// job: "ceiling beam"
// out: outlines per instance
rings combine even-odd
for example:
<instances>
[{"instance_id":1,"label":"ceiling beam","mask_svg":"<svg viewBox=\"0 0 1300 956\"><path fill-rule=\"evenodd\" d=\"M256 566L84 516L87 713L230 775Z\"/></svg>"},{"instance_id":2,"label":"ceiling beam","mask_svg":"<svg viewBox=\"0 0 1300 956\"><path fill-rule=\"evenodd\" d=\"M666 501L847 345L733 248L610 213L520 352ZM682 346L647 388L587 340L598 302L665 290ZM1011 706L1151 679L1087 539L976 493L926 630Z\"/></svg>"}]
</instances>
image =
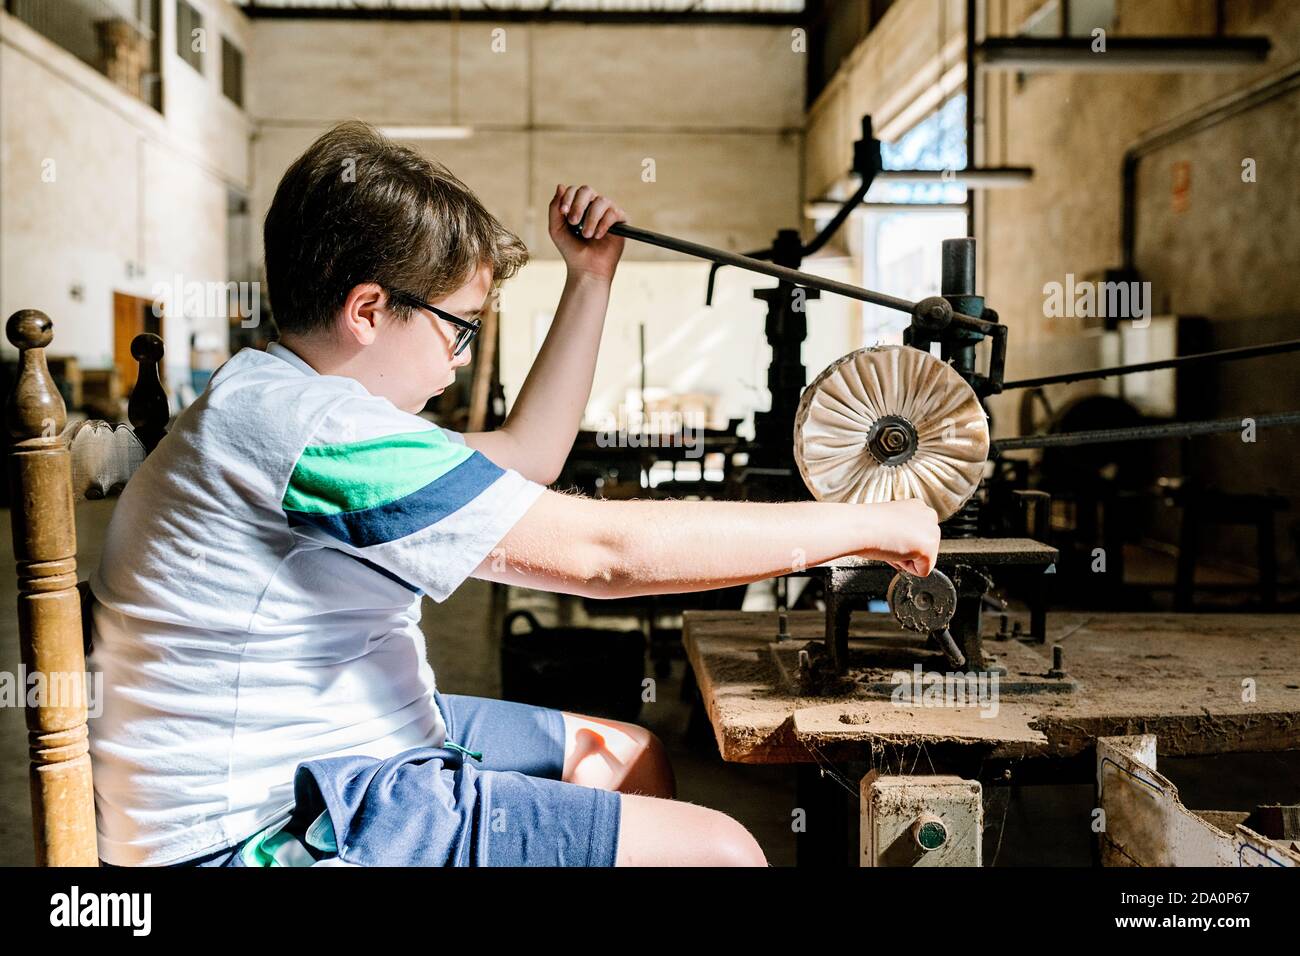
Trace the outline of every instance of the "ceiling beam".
<instances>
[{"instance_id":1,"label":"ceiling beam","mask_svg":"<svg viewBox=\"0 0 1300 956\"><path fill-rule=\"evenodd\" d=\"M239 7L248 18L258 20L314 20L467 22L498 23L579 23L625 25L655 25L804 26L804 11L781 12L663 11L628 10L480 9L466 10L442 8L431 9L389 8L269 6L253 2Z\"/></svg>"}]
</instances>

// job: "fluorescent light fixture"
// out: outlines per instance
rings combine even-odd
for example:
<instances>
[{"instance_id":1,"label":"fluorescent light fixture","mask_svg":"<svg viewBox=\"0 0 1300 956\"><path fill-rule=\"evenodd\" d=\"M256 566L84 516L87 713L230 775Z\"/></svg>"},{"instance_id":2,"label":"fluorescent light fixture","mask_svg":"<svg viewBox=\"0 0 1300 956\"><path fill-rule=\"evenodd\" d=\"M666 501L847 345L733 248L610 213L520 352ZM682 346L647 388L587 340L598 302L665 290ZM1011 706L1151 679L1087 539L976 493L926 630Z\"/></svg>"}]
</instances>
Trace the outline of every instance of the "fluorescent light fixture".
<instances>
[{"instance_id":1,"label":"fluorescent light fixture","mask_svg":"<svg viewBox=\"0 0 1300 956\"><path fill-rule=\"evenodd\" d=\"M405 140L456 140L470 138L474 132L473 128L468 126L387 126L378 128L380 133L390 138Z\"/></svg>"},{"instance_id":2,"label":"fluorescent light fixture","mask_svg":"<svg viewBox=\"0 0 1300 956\"><path fill-rule=\"evenodd\" d=\"M1024 72L1153 72L1164 73L1230 71L1258 65L1266 61L1271 45L1266 37L1106 37L1103 50L1093 51L1093 37L1045 38L1017 37L995 37L986 39L976 47L977 58L982 69Z\"/></svg>"},{"instance_id":3,"label":"fluorescent light fixture","mask_svg":"<svg viewBox=\"0 0 1300 956\"><path fill-rule=\"evenodd\" d=\"M944 170L909 170L887 169L879 172L872 182L897 183L951 183L973 189L994 189L1023 187L1033 180L1033 171L1032 167L977 167L968 169Z\"/></svg>"}]
</instances>

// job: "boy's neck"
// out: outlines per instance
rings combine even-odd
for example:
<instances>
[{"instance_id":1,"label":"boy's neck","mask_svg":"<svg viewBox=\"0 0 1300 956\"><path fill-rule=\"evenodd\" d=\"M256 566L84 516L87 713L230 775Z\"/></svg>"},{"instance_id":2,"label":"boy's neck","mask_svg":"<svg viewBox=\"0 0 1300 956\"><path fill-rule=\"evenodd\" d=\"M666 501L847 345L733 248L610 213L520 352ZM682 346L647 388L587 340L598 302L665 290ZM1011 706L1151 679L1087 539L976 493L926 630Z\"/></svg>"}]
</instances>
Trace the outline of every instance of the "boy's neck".
<instances>
[{"instance_id":1,"label":"boy's neck","mask_svg":"<svg viewBox=\"0 0 1300 956\"><path fill-rule=\"evenodd\" d=\"M289 334L280 338L278 344L292 353L322 376L338 376L350 378L358 382L374 396L387 398L400 408L406 407L399 396L390 393L387 387L392 381L392 376L385 377L383 368L374 368L377 356L369 355L364 348L349 348L323 335L306 336Z\"/></svg>"},{"instance_id":2,"label":"boy's neck","mask_svg":"<svg viewBox=\"0 0 1300 956\"><path fill-rule=\"evenodd\" d=\"M278 341L281 346L292 352L319 374L350 377L367 384L366 363L360 349L345 349L321 336L291 335L281 336Z\"/></svg>"}]
</instances>

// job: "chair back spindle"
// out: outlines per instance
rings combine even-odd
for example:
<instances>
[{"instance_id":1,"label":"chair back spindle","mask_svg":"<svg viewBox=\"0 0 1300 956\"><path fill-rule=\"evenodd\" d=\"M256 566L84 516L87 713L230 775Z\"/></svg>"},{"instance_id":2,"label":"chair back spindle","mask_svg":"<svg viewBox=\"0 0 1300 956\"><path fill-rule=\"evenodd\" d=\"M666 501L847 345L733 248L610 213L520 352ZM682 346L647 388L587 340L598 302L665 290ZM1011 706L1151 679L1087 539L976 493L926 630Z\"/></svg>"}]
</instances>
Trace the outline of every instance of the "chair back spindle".
<instances>
[{"instance_id":1,"label":"chair back spindle","mask_svg":"<svg viewBox=\"0 0 1300 956\"><path fill-rule=\"evenodd\" d=\"M66 409L48 369L45 350L53 340L53 322L39 310L21 310L8 319L5 335L19 351L19 369L6 407L6 424L12 440L9 462L12 537L18 577L17 613L21 659L29 684L37 690L36 705L24 707L30 754L30 778L36 863L43 866L95 866L98 862L94 800L87 721L87 688L81 600L77 580L74 498L98 497L121 488L147 452L155 448L167 430L168 406L159 375L164 345L157 335L137 335L131 350L141 367L139 381L129 401L128 414L134 427L87 421L65 431Z\"/></svg>"}]
</instances>

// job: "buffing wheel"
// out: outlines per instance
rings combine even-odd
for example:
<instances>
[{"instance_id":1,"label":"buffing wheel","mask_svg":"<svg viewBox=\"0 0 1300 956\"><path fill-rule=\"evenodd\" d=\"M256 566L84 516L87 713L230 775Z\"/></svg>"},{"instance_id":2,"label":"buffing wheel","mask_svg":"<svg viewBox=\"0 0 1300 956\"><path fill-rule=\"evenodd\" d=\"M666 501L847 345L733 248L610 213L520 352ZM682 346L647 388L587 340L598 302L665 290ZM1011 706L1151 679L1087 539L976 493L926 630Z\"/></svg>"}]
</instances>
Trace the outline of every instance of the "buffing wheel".
<instances>
[{"instance_id":1,"label":"buffing wheel","mask_svg":"<svg viewBox=\"0 0 1300 956\"><path fill-rule=\"evenodd\" d=\"M860 349L838 360L819 375L803 393L795 420L794 455L806 486L817 500L862 503L917 497L933 507L942 521L954 515L973 495L982 477L990 443L987 419L975 391L949 365L926 352L902 345Z\"/></svg>"}]
</instances>

